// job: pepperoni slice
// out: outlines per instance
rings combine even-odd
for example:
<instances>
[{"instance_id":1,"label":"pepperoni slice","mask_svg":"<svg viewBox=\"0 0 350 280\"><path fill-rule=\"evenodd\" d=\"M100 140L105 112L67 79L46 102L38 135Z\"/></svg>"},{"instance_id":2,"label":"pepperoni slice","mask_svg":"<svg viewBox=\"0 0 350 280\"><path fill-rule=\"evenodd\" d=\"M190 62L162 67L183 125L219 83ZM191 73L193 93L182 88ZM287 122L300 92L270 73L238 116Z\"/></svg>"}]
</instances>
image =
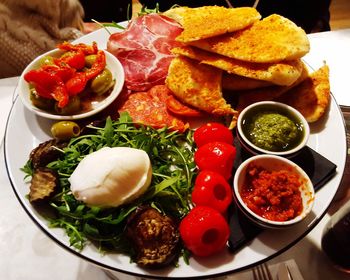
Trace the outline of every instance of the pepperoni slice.
<instances>
[{"instance_id":1,"label":"pepperoni slice","mask_svg":"<svg viewBox=\"0 0 350 280\"><path fill-rule=\"evenodd\" d=\"M186 123L178 117L174 116L172 113L167 110L166 102L171 94L170 90L164 85L158 85L153 87L146 92L136 92L129 95L127 100L124 103L119 110L119 113L125 111L129 113L132 118L134 122L136 122L151 126L157 129L167 126L171 130L177 130L181 132L185 131L189 127L188 123Z\"/></svg>"}]
</instances>

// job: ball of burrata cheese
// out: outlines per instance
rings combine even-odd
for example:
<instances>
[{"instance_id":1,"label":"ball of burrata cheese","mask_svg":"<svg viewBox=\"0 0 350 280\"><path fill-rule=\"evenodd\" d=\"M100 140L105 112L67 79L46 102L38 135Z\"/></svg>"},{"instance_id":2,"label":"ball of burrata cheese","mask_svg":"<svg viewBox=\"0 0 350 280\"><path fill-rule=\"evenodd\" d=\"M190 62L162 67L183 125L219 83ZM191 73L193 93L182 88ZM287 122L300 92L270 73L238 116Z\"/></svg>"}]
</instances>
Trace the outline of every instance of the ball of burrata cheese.
<instances>
[{"instance_id":1,"label":"ball of burrata cheese","mask_svg":"<svg viewBox=\"0 0 350 280\"><path fill-rule=\"evenodd\" d=\"M81 161L71 175L69 179L71 191L76 199L85 203L90 206L107 207L116 207L134 200L143 194L150 185L152 177L152 166L148 155L145 151L138 149L126 147L105 147L88 155Z\"/></svg>"}]
</instances>

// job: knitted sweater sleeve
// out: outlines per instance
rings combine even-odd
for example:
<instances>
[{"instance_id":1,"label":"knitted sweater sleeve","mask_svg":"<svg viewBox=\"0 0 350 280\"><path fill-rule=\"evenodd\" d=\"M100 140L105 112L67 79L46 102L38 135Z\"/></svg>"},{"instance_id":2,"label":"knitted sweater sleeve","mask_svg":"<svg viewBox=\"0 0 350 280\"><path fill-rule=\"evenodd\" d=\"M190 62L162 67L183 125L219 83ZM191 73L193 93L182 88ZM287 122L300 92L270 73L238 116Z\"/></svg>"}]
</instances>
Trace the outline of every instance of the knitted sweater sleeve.
<instances>
[{"instance_id":1,"label":"knitted sweater sleeve","mask_svg":"<svg viewBox=\"0 0 350 280\"><path fill-rule=\"evenodd\" d=\"M0 0L0 78L20 75L26 66L37 56L45 52L55 48L56 44L63 41L70 41L75 39L82 35L80 31L82 24L83 10L78 0L33 0L29 1L23 0Z\"/></svg>"}]
</instances>

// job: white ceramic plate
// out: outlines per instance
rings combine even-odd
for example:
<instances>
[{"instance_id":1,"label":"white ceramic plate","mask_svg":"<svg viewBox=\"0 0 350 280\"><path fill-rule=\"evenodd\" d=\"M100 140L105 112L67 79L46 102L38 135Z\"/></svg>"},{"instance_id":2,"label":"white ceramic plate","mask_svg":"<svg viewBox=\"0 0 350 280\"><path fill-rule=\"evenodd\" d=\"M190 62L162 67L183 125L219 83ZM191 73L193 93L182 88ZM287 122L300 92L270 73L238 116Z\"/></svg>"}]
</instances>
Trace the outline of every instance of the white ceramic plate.
<instances>
[{"instance_id":1,"label":"white ceramic plate","mask_svg":"<svg viewBox=\"0 0 350 280\"><path fill-rule=\"evenodd\" d=\"M330 160L337 165L337 173L324 187L317 192L313 210L304 221L285 231L279 231L276 235L274 231L266 230L240 250L232 254L227 251L214 257L201 259L197 258L190 258L190 265L186 265L180 258L179 268L170 267L163 270L145 270L131 263L128 256L116 254L101 255L96 247L89 245L79 253L69 246L69 241L63 230L48 228L47 223L31 205L26 198L29 186L23 182L24 173L19 170L27 161L30 151L40 143L50 138L50 130L51 121L34 114L24 107L20 100L16 100L9 116L4 143L5 160L9 178L20 203L31 218L49 237L64 248L78 256L102 267L112 270L140 276L167 278L181 278L185 279L196 278L208 278L232 273L249 267L273 257L288 249L307 234L319 221L326 212L338 188L344 171L346 158L346 137L344 120L340 109L332 96L329 110L323 120L311 126L311 133L308 144L312 148ZM99 30L81 38L78 42L90 43L94 40L98 43L100 48L105 48L109 34L104 30Z\"/></svg>"},{"instance_id":2,"label":"white ceramic plate","mask_svg":"<svg viewBox=\"0 0 350 280\"><path fill-rule=\"evenodd\" d=\"M41 55L31 62L25 69L20 77L18 85L15 94L19 95L24 105L30 110L36 114L43 117L51 119L62 120L69 120L80 119L88 117L98 113L109 105L117 98L121 91L123 87L124 83L124 72L123 67L119 60L109 52L105 51L106 59L106 67L111 71L115 84L113 89L111 93L104 99L98 102L91 103L91 110L82 113L78 113L73 115L61 115L53 113L40 109L33 105L30 99L30 92L29 85L24 79L24 74L28 72L33 69L38 69L40 60L45 56L59 56L59 54L64 52L56 49ZM101 49L100 45L98 49Z\"/></svg>"}]
</instances>

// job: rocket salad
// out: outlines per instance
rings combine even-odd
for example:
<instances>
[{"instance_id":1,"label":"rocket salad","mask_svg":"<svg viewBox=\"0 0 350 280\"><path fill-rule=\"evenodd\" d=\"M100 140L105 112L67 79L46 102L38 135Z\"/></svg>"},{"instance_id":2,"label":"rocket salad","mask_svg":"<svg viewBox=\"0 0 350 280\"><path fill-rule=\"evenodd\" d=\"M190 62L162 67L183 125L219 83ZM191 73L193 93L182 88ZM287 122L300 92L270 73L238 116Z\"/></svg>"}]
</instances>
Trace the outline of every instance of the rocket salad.
<instances>
[{"instance_id":1,"label":"rocket salad","mask_svg":"<svg viewBox=\"0 0 350 280\"><path fill-rule=\"evenodd\" d=\"M192 131L188 129L187 133L169 132L166 128L156 129L138 124L134 124L127 113L123 113L118 120L114 121L107 117L104 127L88 125L83 135L71 139L65 148L56 148L61 154L60 158L50 162L45 166L58 173L59 181L59 190L44 203L55 213L47 217L51 227L62 227L70 238L70 245L81 251L88 241L95 243L102 250L113 250L131 255L133 254L124 235L124 230L129 216L140 206L146 204L168 215L180 220L188 213L191 207L190 195L196 174L196 166L193 159L194 147ZM152 182L145 194L131 203L111 208L90 207L80 201L76 200L71 191L68 179L79 163L85 156L104 147L129 147L143 150L149 155L152 165ZM30 159L22 170L28 175L33 175L33 166Z\"/></svg>"}]
</instances>

